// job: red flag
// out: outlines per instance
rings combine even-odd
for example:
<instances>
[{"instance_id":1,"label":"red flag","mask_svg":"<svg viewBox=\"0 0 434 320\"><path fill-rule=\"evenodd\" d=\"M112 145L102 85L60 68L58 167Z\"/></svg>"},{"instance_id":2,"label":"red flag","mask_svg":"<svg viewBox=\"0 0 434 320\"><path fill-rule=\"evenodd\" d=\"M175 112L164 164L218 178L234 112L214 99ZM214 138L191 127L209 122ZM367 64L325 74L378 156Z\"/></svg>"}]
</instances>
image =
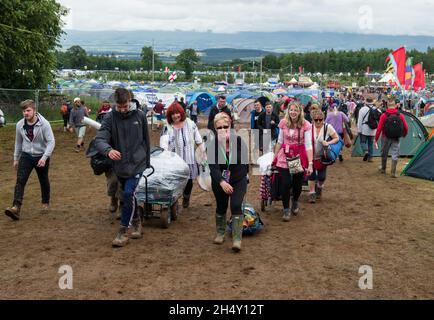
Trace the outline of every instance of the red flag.
<instances>
[{"instance_id":1,"label":"red flag","mask_svg":"<svg viewBox=\"0 0 434 320\"><path fill-rule=\"evenodd\" d=\"M175 71L169 76L168 80L171 82L172 82L177 79L177 72Z\"/></svg>"},{"instance_id":2,"label":"red flag","mask_svg":"<svg viewBox=\"0 0 434 320\"><path fill-rule=\"evenodd\" d=\"M238 65L237 70L238 73L242 72L241 71L241 65Z\"/></svg>"},{"instance_id":3,"label":"red flag","mask_svg":"<svg viewBox=\"0 0 434 320\"><path fill-rule=\"evenodd\" d=\"M414 65L413 67L415 75L415 78L413 86L416 91L425 88L425 74L421 63Z\"/></svg>"},{"instance_id":4,"label":"red flag","mask_svg":"<svg viewBox=\"0 0 434 320\"><path fill-rule=\"evenodd\" d=\"M301 66L299 66L299 73L302 74L303 72L303 67Z\"/></svg>"},{"instance_id":5,"label":"red flag","mask_svg":"<svg viewBox=\"0 0 434 320\"><path fill-rule=\"evenodd\" d=\"M389 55L386 60L390 60L394 70L394 74L396 79L396 81L399 87L403 86L405 83L405 79L406 57L406 51L405 47L401 47L390 54Z\"/></svg>"}]
</instances>

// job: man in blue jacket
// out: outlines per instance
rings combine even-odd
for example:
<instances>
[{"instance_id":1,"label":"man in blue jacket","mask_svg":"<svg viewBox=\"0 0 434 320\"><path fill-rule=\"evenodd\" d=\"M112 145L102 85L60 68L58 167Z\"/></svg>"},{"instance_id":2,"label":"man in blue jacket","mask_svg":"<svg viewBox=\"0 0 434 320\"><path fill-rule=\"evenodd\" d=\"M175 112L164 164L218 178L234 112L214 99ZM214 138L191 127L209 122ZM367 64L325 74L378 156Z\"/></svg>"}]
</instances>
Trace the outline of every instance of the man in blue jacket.
<instances>
[{"instance_id":1,"label":"man in blue jacket","mask_svg":"<svg viewBox=\"0 0 434 320\"><path fill-rule=\"evenodd\" d=\"M114 97L116 105L115 109L104 117L101 127L97 133L95 140L95 145L98 151L113 160L113 169L121 184L123 196L123 204L121 216L121 223L119 231L112 243L113 247L121 247L126 245L129 241L129 237L135 239L140 238L142 234L140 217L137 214L136 208L137 204L134 195L135 190L142 173L146 168L150 167L150 142L146 114L141 110L131 107L131 96L129 91L123 88L119 88L115 90ZM132 229L131 233L128 237L128 228Z\"/></svg>"}]
</instances>

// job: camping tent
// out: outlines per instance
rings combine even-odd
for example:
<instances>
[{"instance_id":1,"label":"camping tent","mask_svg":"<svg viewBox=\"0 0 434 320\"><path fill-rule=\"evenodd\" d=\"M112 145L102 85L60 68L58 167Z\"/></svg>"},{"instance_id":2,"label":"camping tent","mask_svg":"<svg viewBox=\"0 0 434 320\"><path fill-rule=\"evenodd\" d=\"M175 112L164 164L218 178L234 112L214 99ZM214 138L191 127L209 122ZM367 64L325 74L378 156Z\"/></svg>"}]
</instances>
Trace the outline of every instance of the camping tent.
<instances>
[{"instance_id":1,"label":"camping tent","mask_svg":"<svg viewBox=\"0 0 434 320\"><path fill-rule=\"evenodd\" d=\"M215 97L207 92L194 92L186 95L187 104L190 105L195 101L197 101L198 108L200 113L208 114L212 106L216 104L216 100Z\"/></svg>"},{"instance_id":2,"label":"camping tent","mask_svg":"<svg viewBox=\"0 0 434 320\"><path fill-rule=\"evenodd\" d=\"M401 139L400 144L400 156L411 156L415 155L420 146L424 144L428 135L428 133L426 129L417 117L408 112L402 111L401 112L404 116L409 128L407 137ZM354 143L352 154L353 157L359 157L363 156L363 152L360 144L360 140L358 136ZM374 156L381 156L381 138L378 142L379 148L378 150L374 148Z\"/></svg>"},{"instance_id":3,"label":"camping tent","mask_svg":"<svg viewBox=\"0 0 434 320\"><path fill-rule=\"evenodd\" d=\"M298 84L301 86L305 86L307 87L313 85L313 82L309 77L305 76L300 76L299 79Z\"/></svg>"},{"instance_id":4,"label":"camping tent","mask_svg":"<svg viewBox=\"0 0 434 320\"><path fill-rule=\"evenodd\" d=\"M433 128L434 126L434 114L429 114L431 115L424 116L419 118L421 122L425 127L429 127Z\"/></svg>"},{"instance_id":5,"label":"camping tent","mask_svg":"<svg viewBox=\"0 0 434 320\"><path fill-rule=\"evenodd\" d=\"M236 112L238 116L240 124L241 123L250 123L250 114L253 109L254 111L254 105L255 99L247 99L239 98L241 99L237 99L233 100L231 104L233 112Z\"/></svg>"},{"instance_id":6,"label":"camping tent","mask_svg":"<svg viewBox=\"0 0 434 320\"><path fill-rule=\"evenodd\" d=\"M428 141L421 146L413 158L400 175L405 175L434 181L434 137L431 137Z\"/></svg>"},{"instance_id":7,"label":"camping tent","mask_svg":"<svg viewBox=\"0 0 434 320\"><path fill-rule=\"evenodd\" d=\"M254 94L252 92L245 90L243 91L238 91L234 92L226 97L226 100L227 104L231 104L235 99L239 99L241 98L246 99L255 97L254 96Z\"/></svg>"}]
</instances>

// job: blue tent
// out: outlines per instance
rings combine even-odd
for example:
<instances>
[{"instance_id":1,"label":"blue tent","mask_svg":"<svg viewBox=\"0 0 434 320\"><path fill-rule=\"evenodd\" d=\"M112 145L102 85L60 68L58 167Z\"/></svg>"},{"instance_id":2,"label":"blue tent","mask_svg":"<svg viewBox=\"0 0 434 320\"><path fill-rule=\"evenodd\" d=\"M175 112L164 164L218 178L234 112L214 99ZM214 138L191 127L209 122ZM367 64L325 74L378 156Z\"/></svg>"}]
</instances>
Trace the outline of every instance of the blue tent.
<instances>
[{"instance_id":1,"label":"blue tent","mask_svg":"<svg viewBox=\"0 0 434 320\"><path fill-rule=\"evenodd\" d=\"M226 101L228 105L232 103L233 100L241 98L244 99L249 99L254 97L254 95L252 92L246 91L237 91L226 97Z\"/></svg>"},{"instance_id":2,"label":"blue tent","mask_svg":"<svg viewBox=\"0 0 434 320\"><path fill-rule=\"evenodd\" d=\"M191 105L194 101L197 101L199 112L207 114L212 106L216 104L216 100L214 96L207 92L194 92L191 94L186 94L186 97L187 105Z\"/></svg>"}]
</instances>

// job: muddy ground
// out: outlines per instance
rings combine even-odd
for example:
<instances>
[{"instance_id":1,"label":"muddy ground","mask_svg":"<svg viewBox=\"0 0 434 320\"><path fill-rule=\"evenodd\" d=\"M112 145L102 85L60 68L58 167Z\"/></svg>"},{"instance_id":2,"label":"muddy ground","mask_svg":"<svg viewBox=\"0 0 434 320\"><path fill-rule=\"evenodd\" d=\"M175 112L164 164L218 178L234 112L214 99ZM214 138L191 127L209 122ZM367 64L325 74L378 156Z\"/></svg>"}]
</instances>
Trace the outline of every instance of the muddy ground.
<instances>
[{"instance_id":1,"label":"muddy ground","mask_svg":"<svg viewBox=\"0 0 434 320\"><path fill-rule=\"evenodd\" d=\"M222 247L212 244L214 233L214 213L215 207L213 195L200 190L195 183L189 210L183 211L178 220L167 229L162 229L157 220L146 222L143 239L133 240L125 248L113 249L111 243L118 229L118 222L113 223L107 210L110 199L106 196L104 176L94 176L83 152L78 154L73 151L75 138L72 134L64 133L57 124L54 128L56 139L56 147L51 164L50 175L52 190L51 212L40 214L40 193L36 173L32 174L26 189L21 221L14 222L4 215L0 216L0 299L280 299L434 299L434 183L407 177L396 179L377 173L379 158L373 163L363 162L361 158L351 158L349 150L345 150L345 160L330 167L323 198L315 204L308 204L306 192L301 197L301 214L287 223L281 220L281 203L275 204L261 215L267 226L259 233L243 239L242 253L233 254L228 236ZM0 206L2 210L11 204L15 179L12 163L14 126L0 129ZM73 290L59 290L59 268L63 265L70 265L73 271ZM373 290L359 289L359 268L363 265L370 265L373 271ZM259 209L259 177L252 176L246 199ZM404 158L399 161L399 170L410 160ZM154 142L158 141L158 132L153 130L152 137ZM94 132L88 132L87 143Z\"/></svg>"}]
</instances>

